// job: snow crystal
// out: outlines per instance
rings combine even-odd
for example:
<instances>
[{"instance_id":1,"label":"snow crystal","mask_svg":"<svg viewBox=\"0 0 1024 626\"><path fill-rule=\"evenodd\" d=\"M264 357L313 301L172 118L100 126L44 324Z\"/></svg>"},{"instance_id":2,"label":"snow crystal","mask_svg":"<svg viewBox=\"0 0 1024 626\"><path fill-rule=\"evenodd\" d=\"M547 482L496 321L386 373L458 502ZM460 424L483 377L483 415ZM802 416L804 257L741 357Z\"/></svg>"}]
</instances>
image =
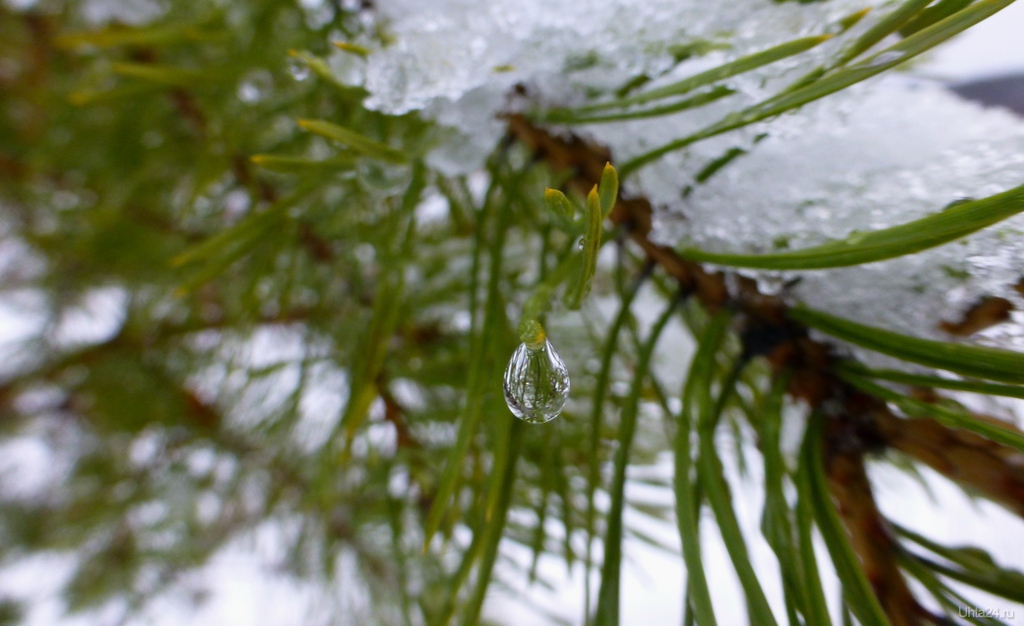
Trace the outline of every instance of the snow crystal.
<instances>
[{"instance_id":1,"label":"snow crystal","mask_svg":"<svg viewBox=\"0 0 1024 626\"><path fill-rule=\"evenodd\" d=\"M940 86L895 76L805 107L802 111L748 131L769 133L766 139L755 144L728 135L696 146L675 160L678 180L692 181L697 170L735 145L750 150L703 184L694 184L685 199L654 180L645 180L655 202L662 205L654 234L664 243L682 243L716 251L769 252L776 248L794 249L848 236L853 232L883 228L921 218L958 200L989 196L1024 183L1024 122L1005 111L985 109L962 100ZM942 319L954 321L982 295L999 295L1024 306L1013 286L1024 273L1024 216L1018 216L951 244L906 257L855 267L803 273L793 293L808 305L869 324L920 335L942 337L935 324Z\"/></svg>"},{"instance_id":2,"label":"snow crystal","mask_svg":"<svg viewBox=\"0 0 1024 626\"><path fill-rule=\"evenodd\" d=\"M1008 113L967 103L937 84L892 73L777 118L696 144L658 160L625 181L624 192L648 196L656 208L654 237L660 242L719 251L759 252L797 248L921 218L961 199L984 197L1024 183L1024 122ZM849 0L809 4L746 0L711 5L691 0L600 0L581 12L579 3L566 0L435 0L394 0L380 5L381 25L394 41L370 54L366 74L369 106L392 113L419 110L450 130L449 138L431 157L433 165L449 173L477 170L504 130L498 113L531 106L575 105L612 92L640 73L656 77L652 85L668 82L795 37L830 32L840 18L873 3ZM811 306L864 323L939 338L938 321L956 320L971 303L984 294L1007 297L1024 310L1024 301L1012 287L1023 273L1024 217L1018 217L946 246L908 257L854 268L802 273L794 295ZM571 128L610 148L618 163L706 126L764 97L800 75L872 23L874 17L810 52L728 81L738 93L704 107L664 117ZM1024 349L1021 325L1007 324L986 332L981 340ZM729 45L704 54L677 64L673 54L680 46L697 42ZM702 183L696 175L711 162L737 147L744 153ZM779 282L779 274L755 273L767 285ZM513 97L516 85L525 88L527 98Z\"/></svg>"},{"instance_id":3,"label":"snow crystal","mask_svg":"<svg viewBox=\"0 0 1024 626\"><path fill-rule=\"evenodd\" d=\"M460 132L434 155L430 163L448 173L476 169L504 132L504 125L494 114L515 107L508 99L515 85L524 84L548 103L580 103L587 94L613 91L638 74L660 75L671 69L682 46L704 43L730 48L682 63L675 70L691 74L727 60L798 36L821 34L843 17L872 3L867 0L835 0L821 4L776 3L765 0L739 0L716 4L713 12L702 2L671 0L604 0L587 3L586 9L568 0L436 0L393 0L379 5L382 27L392 41L384 48L367 39L358 43L376 49L367 62L365 86L370 93L366 106L395 114L418 110Z\"/></svg>"}]
</instances>

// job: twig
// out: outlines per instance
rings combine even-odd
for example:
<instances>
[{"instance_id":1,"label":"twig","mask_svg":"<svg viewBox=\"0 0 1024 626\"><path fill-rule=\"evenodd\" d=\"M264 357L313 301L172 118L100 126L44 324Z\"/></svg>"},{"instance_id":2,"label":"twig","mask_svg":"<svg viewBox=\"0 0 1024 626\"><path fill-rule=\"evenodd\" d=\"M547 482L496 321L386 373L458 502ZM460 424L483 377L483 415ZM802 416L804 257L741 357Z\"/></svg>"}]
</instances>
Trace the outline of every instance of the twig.
<instances>
[{"instance_id":1,"label":"twig","mask_svg":"<svg viewBox=\"0 0 1024 626\"><path fill-rule=\"evenodd\" d=\"M681 258L671 248L653 243L648 236L651 230L651 205L645 198L621 198L610 215L611 221L625 229L651 262L659 266L711 312L727 306L740 312L740 335L745 356L765 355L775 372L793 371L787 391L790 396L832 416L826 433L825 458L831 491L854 547L878 599L894 626L941 622L916 602L897 566L897 545L875 503L864 467L864 454L890 445L1024 517L1024 458L1018 451L968 432L952 429L930 419L903 419L891 413L883 401L856 390L835 375L832 346L810 338L807 329L787 318L788 305L781 296L761 294L754 280L708 271L698 264ZM557 136L534 126L522 116L508 116L509 133L529 147L555 170L576 172L565 184L583 193L599 182L602 168L611 158L606 149L589 145L576 136Z\"/></svg>"}]
</instances>

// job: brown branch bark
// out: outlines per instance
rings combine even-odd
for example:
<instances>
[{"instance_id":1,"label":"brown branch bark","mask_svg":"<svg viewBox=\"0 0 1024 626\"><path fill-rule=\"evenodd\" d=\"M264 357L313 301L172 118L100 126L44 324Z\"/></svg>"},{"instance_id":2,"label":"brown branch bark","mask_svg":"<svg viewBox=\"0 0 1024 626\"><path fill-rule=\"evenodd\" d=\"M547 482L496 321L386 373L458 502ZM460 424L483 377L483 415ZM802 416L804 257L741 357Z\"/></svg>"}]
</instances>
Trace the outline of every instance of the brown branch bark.
<instances>
[{"instance_id":1,"label":"brown branch bark","mask_svg":"<svg viewBox=\"0 0 1024 626\"><path fill-rule=\"evenodd\" d=\"M877 415L876 420L880 433L887 444L940 473L961 485L972 489L1024 518L1024 454L1007 446L996 443L971 432L949 428L932 419L902 419L885 410Z\"/></svg>"},{"instance_id":2,"label":"brown branch bark","mask_svg":"<svg viewBox=\"0 0 1024 626\"><path fill-rule=\"evenodd\" d=\"M840 516L849 533L851 542L877 598L893 626L914 626L921 623L938 623L932 615L917 603L899 570L895 555L899 548L886 522L878 510L865 469L863 452L858 450L836 450L837 442L831 441L832 450L826 449L828 482Z\"/></svg>"},{"instance_id":3,"label":"brown branch bark","mask_svg":"<svg viewBox=\"0 0 1024 626\"><path fill-rule=\"evenodd\" d=\"M969 336L1010 319L1010 314L1014 307L1010 301L1002 297L985 296L970 307L956 323L945 320L940 321L938 325L939 329L952 335L962 337Z\"/></svg>"},{"instance_id":4,"label":"brown branch bark","mask_svg":"<svg viewBox=\"0 0 1024 626\"><path fill-rule=\"evenodd\" d=\"M834 356L829 344L811 339L806 328L787 319L787 305L781 297L761 294L753 280L709 271L650 240L651 204L643 198L620 199L609 218L623 229L643 253L711 311L727 306L739 311L740 334L745 356L765 355L776 371L792 370L788 391L789 395L831 415L825 443L826 464L830 489L853 546L881 604L894 626L941 623L917 603L900 571L895 557L899 548L875 502L864 466L864 454L891 446L1024 516L1024 454L968 432L948 428L931 419L903 419L890 412L884 402L850 387L833 373ZM583 195L600 180L601 172L610 155L603 148L591 146L576 136L560 137L536 127L520 116L509 116L509 134L534 150L538 159L546 160L554 170L575 172L566 184ZM1008 311L998 302L991 302L977 311L969 311L962 322L949 325L949 331L958 334L972 332L1001 320Z\"/></svg>"}]
</instances>

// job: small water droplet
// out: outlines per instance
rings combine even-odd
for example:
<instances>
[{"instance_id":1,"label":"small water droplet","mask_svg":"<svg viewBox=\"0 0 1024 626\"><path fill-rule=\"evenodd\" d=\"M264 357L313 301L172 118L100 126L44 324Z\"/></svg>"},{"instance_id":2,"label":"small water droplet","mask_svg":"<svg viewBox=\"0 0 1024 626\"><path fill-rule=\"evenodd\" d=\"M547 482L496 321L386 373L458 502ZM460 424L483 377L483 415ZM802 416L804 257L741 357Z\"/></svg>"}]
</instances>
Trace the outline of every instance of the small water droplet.
<instances>
[{"instance_id":1,"label":"small water droplet","mask_svg":"<svg viewBox=\"0 0 1024 626\"><path fill-rule=\"evenodd\" d=\"M407 186L411 173L411 169L404 165L397 165L368 160L363 160L356 168L361 181L371 189L386 194L398 193Z\"/></svg>"},{"instance_id":2,"label":"small water droplet","mask_svg":"<svg viewBox=\"0 0 1024 626\"><path fill-rule=\"evenodd\" d=\"M864 241L866 237L870 234L870 231L862 231L854 230L847 236L845 240L847 244L854 245L859 244Z\"/></svg>"},{"instance_id":3,"label":"small water droplet","mask_svg":"<svg viewBox=\"0 0 1024 626\"><path fill-rule=\"evenodd\" d=\"M273 89L273 79L270 73L265 70L259 69L248 73L238 85L237 95L240 100L248 104L252 104L263 100Z\"/></svg>"},{"instance_id":4,"label":"small water droplet","mask_svg":"<svg viewBox=\"0 0 1024 626\"><path fill-rule=\"evenodd\" d=\"M239 85L238 94L239 99L246 103L252 103L256 102L261 98L262 94L257 86L250 82L244 82Z\"/></svg>"},{"instance_id":5,"label":"small water droplet","mask_svg":"<svg viewBox=\"0 0 1024 626\"><path fill-rule=\"evenodd\" d=\"M964 197L956 200L946 205L941 211L946 211L968 203L974 202L977 199L970 197Z\"/></svg>"},{"instance_id":6,"label":"small water droplet","mask_svg":"<svg viewBox=\"0 0 1024 626\"><path fill-rule=\"evenodd\" d=\"M723 125L741 124L745 121L745 116L740 112L736 111L728 114L719 122Z\"/></svg>"},{"instance_id":7,"label":"small water droplet","mask_svg":"<svg viewBox=\"0 0 1024 626\"><path fill-rule=\"evenodd\" d=\"M289 61L289 71L293 78L298 81L304 81L310 76L310 69L306 64L296 60Z\"/></svg>"},{"instance_id":8,"label":"small water droplet","mask_svg":"<svg viewBox=\"0 0 1024 626\"><path fill-rule=\"evenodd\" d=\"M786 284L785 277L779 273L759 273L755 275L758 291L763 294L776 296L782 294Z\"/></svg>"},{"instance_id":9,"label":"small water droplet","mask_svg":"<svg viewBox=\"0 0 1024 626\"><path fill-rule=\"evenodd\" d=\"M896 62L904 58L907 55L901 51L891 50L879 54L870 61L870 67L876 67L887 64Z\"/></svg>"},{"instance_id":10,"label":"small water droplet","mask_svg":"<svg viewBox=\"0 0 1024 626\"><path fill-rule=\"evenodd\" d=\"M531 349L525 344L521 344L514 353L504 373L504 395L510 411L517 417L529 423L545 423L557 417L561 412L568 398L570 382L566 366L549 341L545 340L543 345L537 349Z\"/></svg>"},{"instance_id":11,"label":"small water droplet","mask_svg":"<svg viewBox=\"0 0 1024 626\"><path fill-rule=\"evenodd\" d=\"M585 249L586 242L585 238L581 237L577 243L577 247L581 250Z\"/></svg>"}]
</instances>

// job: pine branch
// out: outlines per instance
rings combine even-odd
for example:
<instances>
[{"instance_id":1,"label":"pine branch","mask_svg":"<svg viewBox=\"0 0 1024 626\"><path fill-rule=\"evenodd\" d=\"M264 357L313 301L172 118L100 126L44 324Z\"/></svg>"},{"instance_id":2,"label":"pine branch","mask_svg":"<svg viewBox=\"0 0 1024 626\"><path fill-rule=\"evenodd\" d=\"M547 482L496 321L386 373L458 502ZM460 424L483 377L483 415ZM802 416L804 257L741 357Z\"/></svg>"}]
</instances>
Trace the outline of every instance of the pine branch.
<instances>
[{"instance_id":1,"label":"pine branch","mask_svg":"<svg viewBox=\"0 0 1024 626\"><path fill-rule=\"evenodd\" d=\"M941 622L939 618L924 610L912 595L897 563L899 548L875 504L864 465L864 453L891 446L1024 516L1024 470L1019 466L1019 451L969 432L945 426L932 419L902 419L890 412L882 401L862 393L837 375L833 347L810 337L807 328L787 317L788 304L779 296L761 294L753 279L705 270L700 264L681 258L673 249L650 242L651 206L644 198L620 199L609 217L649 259L677 281L683 292L696 298L710 313L725 308L741 311L739 332L745 357L766 356L776 375L791 371L787 392L792 399L805 401L812 410L825 410L831 414L825 448L829 484L847 532L877 597L893 626ZM591 146L576 136L565 138L550 133L519 116L509 116L509 132L557 171L573 172L565 184L581 193L597 184L603 163L611 157L603 148ZM1005 309L997 302L970 312L950 330L966 332L987 325Z\"/></svg>"},{"instance_id":2,"label":"pine branch","mask_svg":"<svg viewBox=\"0 0 1024 626\"><path fill-rule=\"evenodd\" d=\"M899 548L887 524L877 508L864 464L864 449L856 434L848 430L852 416L840 414L831 418L826 426L826 469L832 495L837 504L838 511L850 536L851 542L877 598L893 626L913 626L922 622L939 623L937 619L920 606L911 593L899 569L897 558Z\"/></svg>"},{"instance_id":3,"label":"pine branch","mask_svg":"<svg viewBox=\"0 0 1024 626\"><path fill-rule=\"evenodd\" d=\"M904 419L896 416L882 405L875 415L875 421L885 444L928 466L954 481L979 493L1024 518L1024 467L1020 464L1021 455L1019 451L964 430L950 428L931 418ZM1004 427L1013 428L1004 422L999 422Z\"/></svg>"}]
</instances>

